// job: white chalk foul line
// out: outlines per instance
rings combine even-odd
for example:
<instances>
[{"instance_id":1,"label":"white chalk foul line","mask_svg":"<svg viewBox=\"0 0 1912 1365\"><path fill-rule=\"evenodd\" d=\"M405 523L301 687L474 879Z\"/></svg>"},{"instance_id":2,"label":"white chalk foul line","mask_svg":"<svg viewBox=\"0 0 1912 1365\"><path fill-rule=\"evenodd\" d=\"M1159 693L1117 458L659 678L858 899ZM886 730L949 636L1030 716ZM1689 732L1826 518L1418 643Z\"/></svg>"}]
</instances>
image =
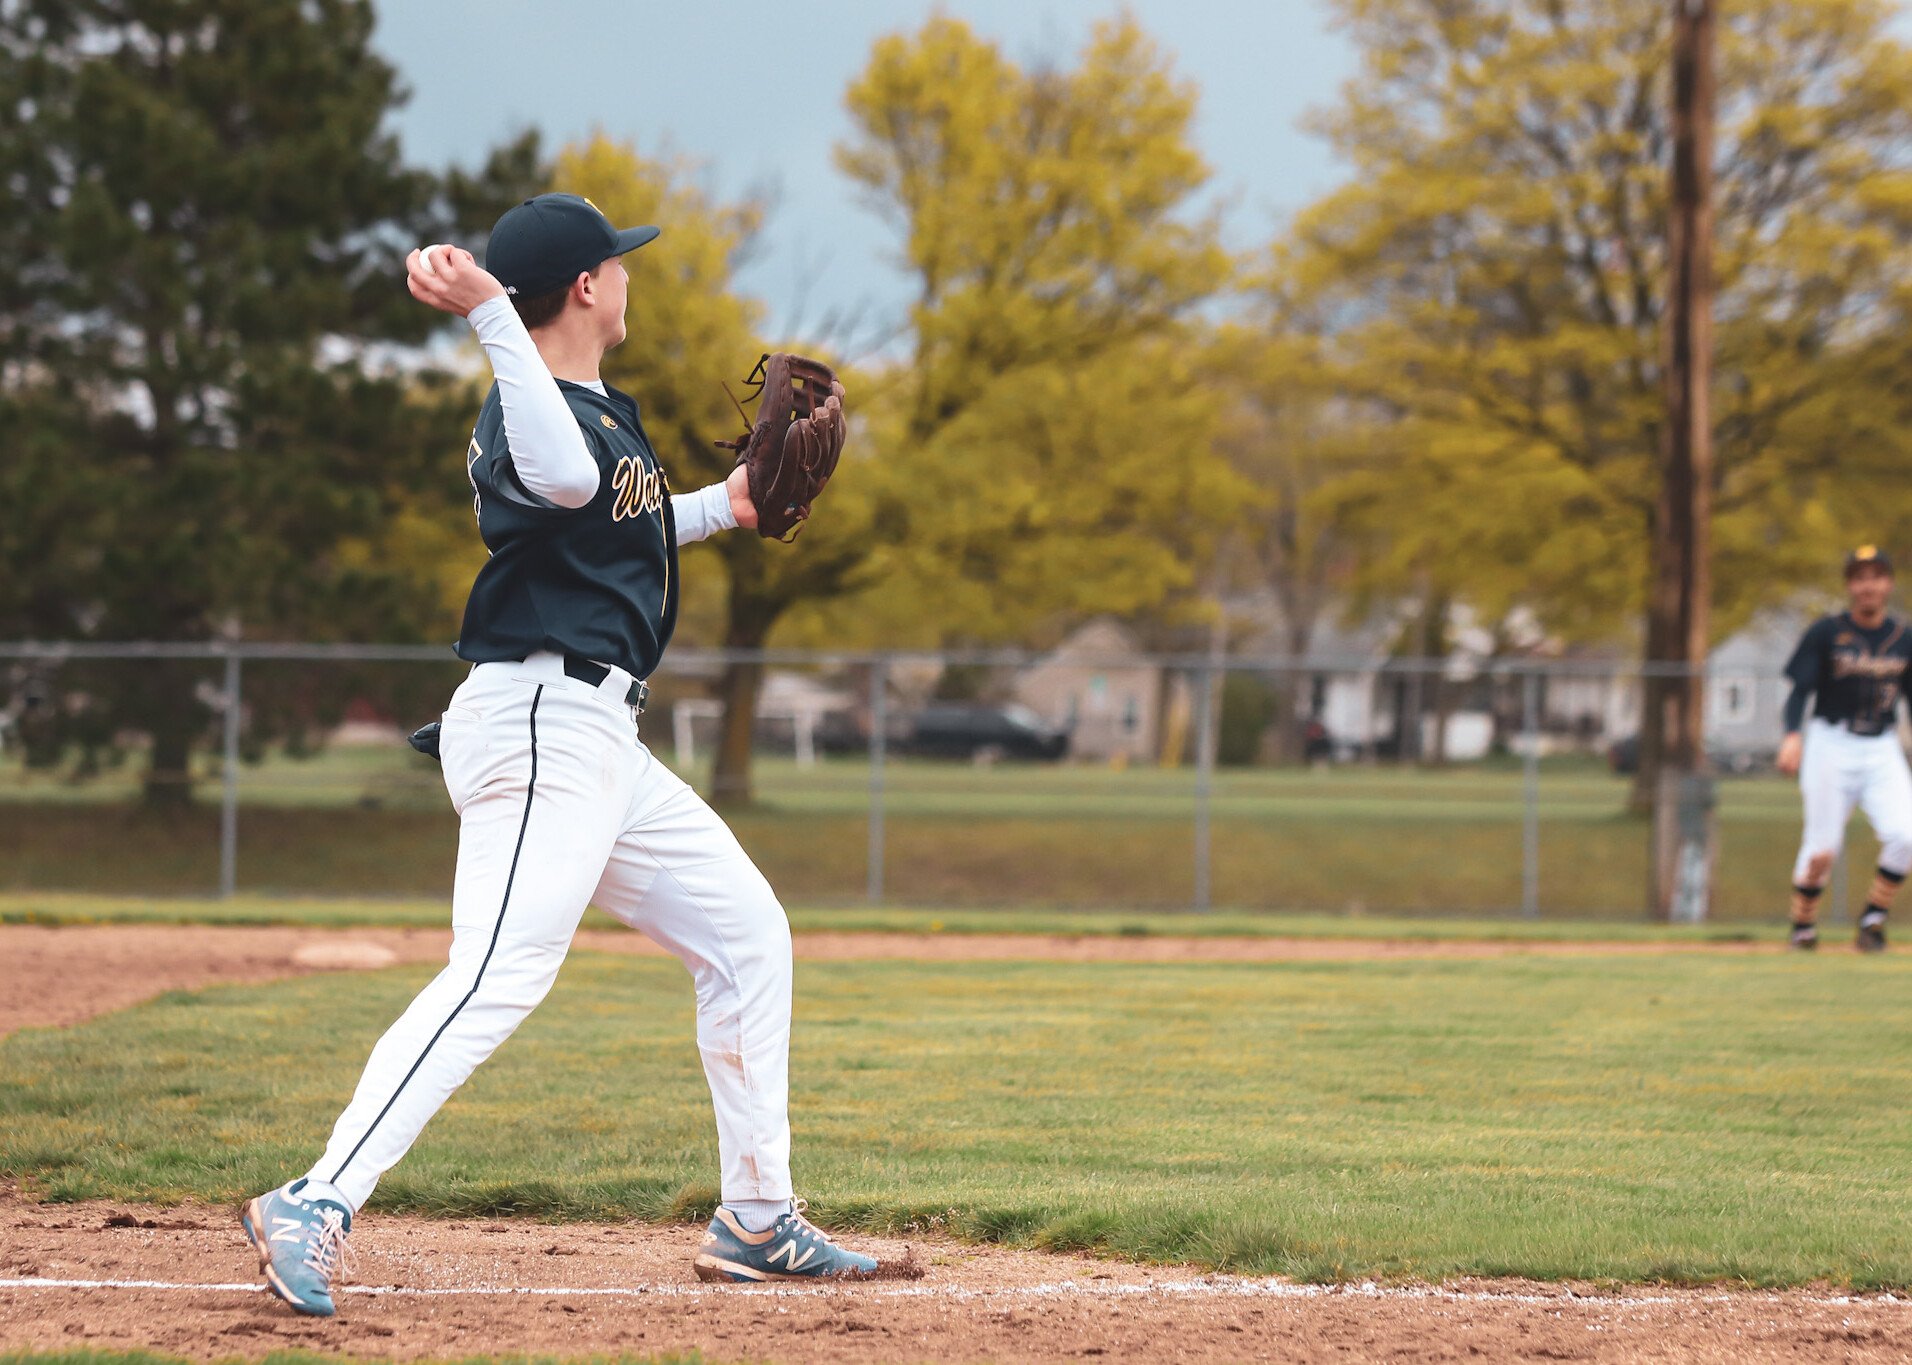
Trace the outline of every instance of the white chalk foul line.
<instances>
[{"instance_id":1,"label":"white chalk foul line","mask_svg":"<svg viewBox=\"0 0 1912 1365\"><path fill-rule=\"evenodd\" d=\"M1345 1298L1562 1307L1579 1306L1615 1308L1704 1304L1775 1304L1783 1300L1777 1293L1755 1291L1673 1295L1581 1295L1568 1292L1553 1294L1460 1290L1429 1286L1385 1286L1373 1283L1325 1285L1218 1277L1213 1279L1138 1283L1053 1282L988 1289L916 1284L795 1285L791 1284L705 1286L688 1284L588 1287L467 1286L441 1287L343 1285L336 1292L353 1295L419 1297L475 1296L482 1297L687 1298L739 1294L779 1297L810 1297L854 1292L858 1297L943 1299L962 1302L1008 1299L1162 1297L1218 1297L1326 1300ZM0 1279L0 1289L142 1290L160 1292L265 1292L259 1282L221 1283L21 1277ZM1912 1304L1912 1299L1883 1295L1799 1296L1789 1301L1827 1307Z\"/></svg>"}]
</instances>

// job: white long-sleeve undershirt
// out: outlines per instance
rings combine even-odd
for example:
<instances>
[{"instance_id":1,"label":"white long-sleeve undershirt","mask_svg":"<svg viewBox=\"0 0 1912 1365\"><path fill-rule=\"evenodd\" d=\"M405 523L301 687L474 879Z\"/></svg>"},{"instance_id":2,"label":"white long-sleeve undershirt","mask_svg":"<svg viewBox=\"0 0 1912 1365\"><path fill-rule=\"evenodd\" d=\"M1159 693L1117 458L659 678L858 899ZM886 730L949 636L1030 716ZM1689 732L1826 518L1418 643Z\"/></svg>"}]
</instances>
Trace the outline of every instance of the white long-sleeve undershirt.
<instances>
[{"instance_id":1,"label":"white long-sleeve undershirt","mask_svg":"<svg viewBox=\"0 0 1912 1365\"><path fill-rule=\"evenodd\" d=\"M571 409L508 297L500 296L481 303L467 317L490 362L497 380L512 468L527 493L547 504L574 509L587 505L599 490L600 472ZM726 486L720 482L689 494L672 495L672 511L679 544L691 543L737 525ZM586 386L604 393L603 383L587 381Z\"/></svg>"},{"instance_id":2,"label":"white long-sleeve undershirt","mask_svg":"<svg viewBox=\"0 0 1912 1365\"><path fill-rule=\"evenodd\" d=\"M555 506L576 509L589 503L598 491L600 474L576 419L508 297L499 295L475 307L467 317L488 357L498 383L512 467L525 490Z\"/></svg>"},{"instance_id":3,"label":"white long-sleeve undershirt","mask_svg":"<svg viewBox=\"0 0 1912 1365\"><path fill-rule=\"evenodd\" d=\"M672 511L678 544L683 545L704 539L717 531L733 529L738 525L725 483L716 483L691 493L672 495Z\"/></svg>"}]
</instances>

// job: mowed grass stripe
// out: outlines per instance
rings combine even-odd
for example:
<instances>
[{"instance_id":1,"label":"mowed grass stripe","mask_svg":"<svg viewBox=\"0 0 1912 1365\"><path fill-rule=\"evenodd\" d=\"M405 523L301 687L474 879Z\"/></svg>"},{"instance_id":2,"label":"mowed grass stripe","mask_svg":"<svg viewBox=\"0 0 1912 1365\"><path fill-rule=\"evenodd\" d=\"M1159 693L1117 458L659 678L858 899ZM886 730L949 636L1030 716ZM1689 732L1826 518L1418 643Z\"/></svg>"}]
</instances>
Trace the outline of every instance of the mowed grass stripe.
<instances>
[{"instance_id":1,"label":"mowed grass stripe","mask_svg":"<svg viewBox=\"0 0 1912 1365\"><path fill-rule=\"evenodd\" d=\"M1511 912L1521 903L1521 830L1515 820L1431 820L1409 809L1390 820L1353 820L1335 816L1217 819L1211 827L1215 903L1240 910L1474 914ZM927 906L1173 909L1190 903L1194 864L1192 830L1187 820L893 818L887 824L885 892L897 903ZM237 883L244 894L357 898L444 896L455 865L457 822L450 812L255 808L240 813ZM19 806L0 819L0 893L77 892L114 895L205 895L218 881L217 811L201 808L163 819L116 808ZM1615 816L1581 821L1542 820L1539 909L1548 917L1639 918L1643 915L1647 835L1645 823ZM867 828L862 817L747 812L730 820L742 843L789 905L854 903L866 889ZM1714 918L1783 923L1797 831L1789 822L1721 822ZM1848 908L1862 900L1877 844L1856 831L1849 845Z\"/></svg>"},{"instance_id":2,"label":"mowed grass stripe","mask_svg":"<svg viewBox=\"0 0 1912 1365\"><path fill-rule=\"evenodd\" d=\"M1222 911L1189 912L795 907L787 915L796 933L908 933L928 936L986 934L1057 936L1315 938L1386 941L1613 942L1688 945L1782 941L1784 927L1735 921L1673 926L1636 920L1489 918ZM26 892L0 895L0 924L63 926L128 924L278 926L349 930L360 927L449 928L451 914L448 898L394 899L240 896L225 900L202 897L122 896ZM584 928L631 932L609 916L591 910L583 921Z\"/></svg>"},{"instance_id":3,"label":"mowed grass stripe","mask_svg":"<svg viewBox=\"0 0 1912 1365\"><path fill-rule=\"evenodd\" d=\"M1513 911L1521 902L1523 773L1498 762L1450 769L1374 768L1223 770L1211 801L1213 894L1219 905L1244 910L1481 914ZM1168 909L1187 904L1194 888L1193 774L1183 769L1008 765L991 768L901 760L886 769L888 895L910 905ZM242 891L288 895L415 897L443 894L455 856L456 827L435 766L397 745L376 749L339 748L301 762L275 758L241 775L238 874ZM210 802L162 817L128 806L132 770L77 786L0 762L0 889L203 895L218 882L218 813ZM821 905L856 900L865 889L869 772L859 761L830 759L809 768L769 757L757 764L759 804L729 815L744 844L790 904ZM1539 904L1547 916L1639 917L1644 907L1648 825L1624 814L1629 782L1582 760L1547 761L1539 783ZM1783 916L1799 815L1798 793L1789 782L1767 777L1722 782L1715 917L1770 922ZM1868 833L1851 846L1847 900L1862 899L1874 846Z\"/></svg>"},{"instance_id":4,"label":"mowed grass stripe","mask_svg":"<svg viewBox=\"0 0 1912 1365\"><path fill-rule=\"evenodd\" d=\"M795 1074L798 1185L831 1223L893 1229L930 1226L1020 1245L1076 1247L1311 1279L1459 1274L1902 1287L1912 1283L1912 1136L1905 1125L1912 1046L1912 966L1902 960L1717 958L1684 954L1664 957L1179 967L832 963L800 967ZM304 1169L350 1090L369 1045L426 977L416 969L175 996L67 1032L25 1032L0 1044L0 1171L56 1198L234 1198ZM675 1218L700 1216L714 1199L714 1139L691 1029L689 984L675 964L578 955L543 1008L455 1098L377 1195L377 1206L454 1214Z\"/></svg>"}]
</instances>

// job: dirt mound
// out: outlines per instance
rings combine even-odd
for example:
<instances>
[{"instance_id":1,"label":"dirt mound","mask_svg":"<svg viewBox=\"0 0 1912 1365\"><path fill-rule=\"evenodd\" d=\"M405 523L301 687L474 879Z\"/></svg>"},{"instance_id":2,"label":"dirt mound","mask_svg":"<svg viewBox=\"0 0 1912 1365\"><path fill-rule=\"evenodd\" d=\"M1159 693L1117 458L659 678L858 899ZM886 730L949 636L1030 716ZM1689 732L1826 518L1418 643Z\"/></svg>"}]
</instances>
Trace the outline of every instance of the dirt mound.
<instances>
[{"instance_id":1,"label":"dirt mound","mask_svg":"<svg viewBox=\"0 0 1912 1365\"><path fill-rule=\"evenodd\" d=\"M1320 1288L950 1243L940 1238L854 1238L883 1257L913 1252L927 1273L920 1282L760 1287L704 1286L691 1273L696 1228L432 1220L366 1215L354 1237L359 1269L335 1320L300 1318L254 1286L255 1260L228 1209L39 1204L0 1192L0 1351L51 1347L153 1348L201 1359L256 1358L287 1347L403 1359L513 1352L567 1355L701 1350L714 1359L830 1362L1131 1359L1230 1361L1265 1359L1418 1360L1551 1358L1591 1361L1905 1360L1912 1352L1912 1304L1887 1298L1681 1290L1602 1295L1524 1283L1475 1283L1438 1288Z\"/></svg>"}]
</instances>

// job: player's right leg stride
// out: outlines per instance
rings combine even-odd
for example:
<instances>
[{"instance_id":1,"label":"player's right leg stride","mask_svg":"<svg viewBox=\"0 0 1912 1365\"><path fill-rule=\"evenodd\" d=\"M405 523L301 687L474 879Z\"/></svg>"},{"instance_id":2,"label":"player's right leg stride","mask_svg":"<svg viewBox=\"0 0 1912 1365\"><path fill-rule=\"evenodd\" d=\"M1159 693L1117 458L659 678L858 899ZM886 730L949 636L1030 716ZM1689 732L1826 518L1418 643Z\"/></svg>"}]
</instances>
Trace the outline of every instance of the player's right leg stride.
<instances>
[{"instance_id":1,"label":"player's right leg stride","mask_svg":"<svg viewBox=\"0 0 1912 1365\"><path fill-rule=\"evenodd\" d=\"M352 1219L350 1209L331 1200L300 1198L300 1191L307 1181L301 1179L249 1201L241 1210L241 1227L260 1256L261 1269L269 1289L298 1312L316 1316L331 1316L336 1312L331 1290L333 1281L341 1275L350 1252L347 1239Z\"/></svg>"},{"instance_id":2,"label":"player's right leg stride","mask_svg":"<svg viewBox=\"0 0 1912 1365\"><path fill-rule=\"evenodd\" d=\"M749 1232L728 1209L720 1207L708 1228L693 1263L698 1279L710 1282L752 1283L830 1278L860 1278L876 1274L878 1261L838 1246L803 1216L804 1204L800 1201L764 1232Z\"/></svg>"}]
</instances>

